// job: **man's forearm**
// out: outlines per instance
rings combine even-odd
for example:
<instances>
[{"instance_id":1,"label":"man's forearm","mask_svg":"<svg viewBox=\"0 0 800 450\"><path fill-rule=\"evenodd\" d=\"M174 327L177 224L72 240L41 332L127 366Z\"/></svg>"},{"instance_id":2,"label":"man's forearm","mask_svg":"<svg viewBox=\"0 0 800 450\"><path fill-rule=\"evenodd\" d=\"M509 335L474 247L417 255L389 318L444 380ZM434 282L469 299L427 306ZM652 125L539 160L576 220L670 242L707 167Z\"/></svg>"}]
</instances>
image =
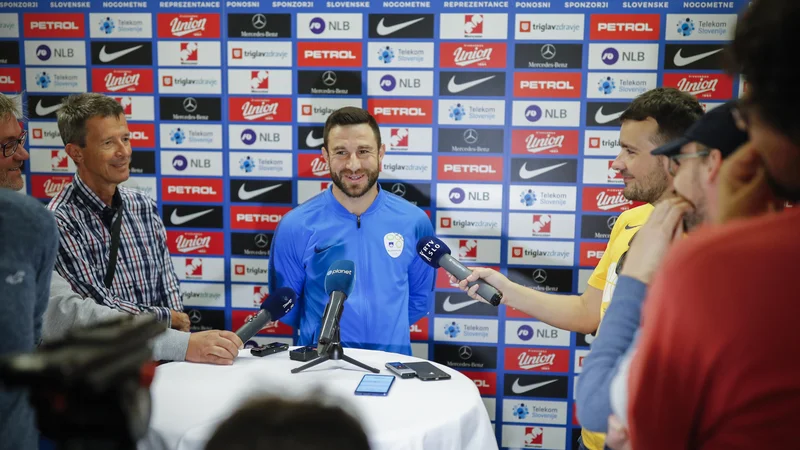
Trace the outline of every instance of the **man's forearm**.
<instances>
[{"instance_id":1,"label":"man's forearm","mask_svg":"<svg viewBox=\"0 0 800 450\"><path fill-rule=\"evenodd\" d=\"M190 333L171 329L167 329L166 331L155 338L153 344L153 359L157 361L184 361L185 359L189 343Z\"/></svg>"},{"instance_id":2,"label":"man's forearm","mask_svg":"<svg viewBox=\"0 0 800 450\"><path fill-rule=\"evenodd\" d=\"M510 288L506 288L503 293L506 305L519 310L539 320L557 328L588 334L594 332L599 325L600 313L589 305L585 296L575 295L560 295L544 293L513 283Z\"/></svg>"}]
</instances>

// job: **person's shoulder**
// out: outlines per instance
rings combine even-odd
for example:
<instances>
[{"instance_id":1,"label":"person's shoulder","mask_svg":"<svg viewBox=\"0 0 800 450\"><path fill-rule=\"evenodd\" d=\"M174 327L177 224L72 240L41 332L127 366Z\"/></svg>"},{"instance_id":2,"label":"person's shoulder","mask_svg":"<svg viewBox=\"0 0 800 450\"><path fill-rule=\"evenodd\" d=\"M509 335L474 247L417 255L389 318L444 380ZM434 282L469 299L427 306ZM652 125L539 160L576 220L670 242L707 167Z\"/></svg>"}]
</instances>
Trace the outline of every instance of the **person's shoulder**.
<instances>
[{"instance_id":1,"label":"person's shoulder","mask_svg":"<svg viewBox=\"0 0 800 450\"><path fill-rule=\"evenodd\" d=\"M0 220L0 223L6 223L15 227L24 224L25 227L49 227L53 222L53 214L38 200L21 192L8 189L0 189L0 210L4 216L7 214L16 220Z\"/></svg>"},{"instance_id":2,"label":"person's shoulder","mask_svg":"<svg viewBox=\"0 0 800 450\"><path fill-rule=\"evenodd\" d=\"M48 202L46 208L51 211L57 216L64 211L71 202L74 196L74 187L73 183L69 183Z\"/></svg>"},{"instance_id":3,"label":"person's shoulder","mask_svg":"<svg viewBox=\"0 0 800 450\"><path fill-rule=\"evenodd\" d=\"M327 202L326 195L326 191L323 191L284 214L280 221L280 225L285 227L304 226L309 226L314 223L313 219L320 214L327 214L326 209Z\"/></svg>"},{"instance_id":4,"label":"person's shoulder","mask_svg":"<svg viewBox=\"0 0 800 450\"><path fill-rule=\"evenodd\" d=\"M421 209L407 200L383 189L384 200L385 204L393 211L399 214L401 214L411 219L415 222L422 221L430 221L430 220L426 213Z\"/></svg>"},{"instance_id":5,"label":"person's shoulder","mask_svg":"<svg viewBox=\"0 0 800 450\"><path fill-rule=\"evenodd\" d=\"M654 209L654 206L650 204L644 204L628 210L621 213L617 220L617 224L627 225L628 224L635 226L644 224L647 220Z\"/></svg>"},{"instance_id":6,"label":"person's shoulder","mask_svg":"<svg viewBox=\"0 0 800 450\"><path fill-rule=\"evenodd\" d=\"M793 248L800 250L800 241L797 237L797 231L800 227L800 209L738 220L722 225L704 225L679 243L674 252L680 263L699 269L705 267L708 272L708 265L722 262L726 265L740 264L744 266L752 264L754 259L762 259L773 260L776 253L789 251Z\"/></svg>"}]
</instances>

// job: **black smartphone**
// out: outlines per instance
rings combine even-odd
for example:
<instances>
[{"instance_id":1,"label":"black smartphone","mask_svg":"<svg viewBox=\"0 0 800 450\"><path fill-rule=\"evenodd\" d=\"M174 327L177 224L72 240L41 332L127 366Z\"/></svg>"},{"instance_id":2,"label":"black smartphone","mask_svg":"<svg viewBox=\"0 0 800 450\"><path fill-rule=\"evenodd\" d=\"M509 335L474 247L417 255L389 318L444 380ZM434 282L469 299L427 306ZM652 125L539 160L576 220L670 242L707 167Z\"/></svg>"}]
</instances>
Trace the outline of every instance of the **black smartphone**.
<instances>
[{"instance_id":1,"label":"black smartphone","mask_svg":"<svg viewBox=\"0 0 800 450\"><path fill-rule=\"evenodd\" d=\"M290 351L289 354L291 360L301 361L306 362L314 359L318 356L316 347L313 345L308 345Z\"/></svg>"},{"instance_id":2,"label":"black smartphone","mask_svg":"<svg viewBox=\"0 0 800 450\"><path fill-rule=\"evenodd\" d=\"M412 362L410 363L404 363L407 367L415 371L418 378L423 381L446 380L452 378L449 374L439 369L429 362Z\"/></svg>"},{"instance_id":3,"label":"black smartphone","mask_svg":"<svg viewBox=\"0 0 800 450\"><path fill-rule=\"evenodd\" d=\"M287 350L289 348L288 344L277 342L272 343L251 348L251 354L255 356L261 357L272 354Z\"/></svg>"}]
</instances>

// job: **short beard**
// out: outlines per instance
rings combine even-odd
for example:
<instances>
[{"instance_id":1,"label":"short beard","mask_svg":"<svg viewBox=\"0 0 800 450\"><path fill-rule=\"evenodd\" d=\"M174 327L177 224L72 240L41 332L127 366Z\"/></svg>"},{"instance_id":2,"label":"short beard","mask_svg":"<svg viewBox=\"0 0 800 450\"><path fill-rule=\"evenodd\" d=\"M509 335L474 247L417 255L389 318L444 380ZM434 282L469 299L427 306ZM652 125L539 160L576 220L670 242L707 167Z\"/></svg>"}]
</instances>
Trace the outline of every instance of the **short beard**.
<instances>
[{"instance_id":1,"label":"short beard","mask_svg":"<svg viewBox=\"0 0 800 450\"><path fill-rule=\"evenodd\" d=\"M644 202L652 204L659 200L667 190L669 186L669 182L666 172L661 166L658 166L643 179L628 186L623 189L623 196L628 200Z\"/></svg>"},{"instance_id":2,"label":"short beard","mask_svg":"<svg viewBox=\"0 0 800 450\"><path fill-rule=\"evenodd\" d=\"M340 173L335 173L331 171L330 174L332 180L337 187L347 196L351 198L359 198L366 194L376 184L378 177L378 171L372 171L374 172L366 171L365 173L367 177L367 185L362 189L357 191L353 191L345 186L344 182Z\"/></svg>"}]
</instances>

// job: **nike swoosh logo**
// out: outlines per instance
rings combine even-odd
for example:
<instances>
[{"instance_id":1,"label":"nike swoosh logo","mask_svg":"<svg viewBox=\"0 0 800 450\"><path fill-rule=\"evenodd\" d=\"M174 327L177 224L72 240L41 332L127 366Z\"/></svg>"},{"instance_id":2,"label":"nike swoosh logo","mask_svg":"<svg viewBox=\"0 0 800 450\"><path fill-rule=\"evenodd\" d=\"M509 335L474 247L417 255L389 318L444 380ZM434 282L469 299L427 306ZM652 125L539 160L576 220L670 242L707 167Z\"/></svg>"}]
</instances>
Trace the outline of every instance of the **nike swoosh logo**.
<instances>
[{"instance_id":1,"label":"nike swoosh logo","mask_svg":"<svg viewBox=\"0 0 800 450\"><path fill-rule=\"evenodd\" d=\"M313 131L310 131L306 139L306 145L309 147L317 147L324 144L324 138L314 138L313 133Z\"/></svg>"},{"instance_id":2,"label":"nike swoosh logo","mask_svg":"<svg viewBox=\"0 0 800 450\"><path fill-rule=\"evenodd\" d=\"M684 57L681 54L682 48L677 51L673 61L676 66L681 67L688 65L712 55L722 51L722 49L719 49L708 52L695 55L694 56Z\"/></svg>"},{"instance_id":3,"label":"nike swoosh logo","mask_svg":"<svg viewBox=\"0 0 800 450\"><path fill-rule=\"evenodd\" d=\"M238 192L238 195L241 200L248 200L270 191L276 189L281 186L280 184L267 187L250 191L246 191L245 184L242 184Z\"/></svg>"},{"instance_id":4,"label":"nike swoosh logo","mask_svg":"<svg viewBox=\"0 0 800 450\"><path fill-rule=\"evenodd\" d=\"M182 216L178 216L177 209L172 212L170 218L171 222L175 225L181 225L195 219L207 214L213 211L213 209L210 209Z\"/></svg>"},{"instance_id":5,"label":"nike swoosh logo","mask_svg":"<svg viewBox=\"0 0 800 450\"><path fill-rule=\"evenodd\" d=\"M443 309L447 312L454 312L479 302L480 301L475 299L457 303L451 303L451 296L448 296L445 300L443 304Z\"/></svg>"},{"instance_id":6,"label":"nike swoosh logo","mask_svg":"<svg viewBox=\"0 0 800 450\"><path fill-rule=\"evenodd\" d=\"M603 107L601 106L598 110L595 115L595 121L600 124L605 124L617 119L624 113L624 110L616 113L608 114L604 114L602 111Z\"/></svg>"},{"instance_id":7,"label":"nike swoosh logo","mask_svg":"<svg viewBox=\"0 0 800 450\"><path fill-rule=\"evenodd\" d=\"M642 225L638 225L632 226L628 224L626 224L625 229L628 230L640 227Z\"/></svg>"},{"instance_id":8,"label":"nike swoosh logo","mask_svg":"<svg viewBox=\"0 0 800 450\"><path fill-rule=\"evenodd\" d=\"M321 253L330 248L334 245L332 244L325 247L319 248L321 247L314 247L314 252L317 254Z\"/></svg>"},{"instance_id":9,"label":"nike swoosh logo","mask_svg":"<svg viewBox=\"0 0 800 450\"><path fill-rule=\"evenodd\" d=\"M448 83L448 90L452 93L458 93L473 87L491 79L495 77L495 75L467 82L460 84L456 83L455 76L452 76Z\"/></svg>"},{"instance_id":10,"label":"nike swoosh logo","mask_svg":"<svg viewBox=\"0 0 800 450\"><path fill-rule=\"evenodd\" d=\"M376 30L378 35L383 36L389 35L423 20L424 20L424 16L420 18L405 22L390 26L385 26L384 23L385 18L381 18L377 26Z\"/></svg>"},{"instance_id":11,"label":"nike swoosh logo","mask_svg":"<svg viewBox=\"0 0 800 450\"><path fill-rule=\"evenodd\" d=\"M528 170L526 166L527 166L527 161L520 169L519 174L521 178L526 179L534 178L535 177L556 169L567 164L566 162L547 167L542 168L533 170Z\"/></svg>"},{"instance_id":12,"label":"nike swoosh logo","mask_svg":"<svg viewBox=\"0 0 800 450\"><path fill-rule=\"evenodd\" d=\"M61 108L63 104L59 104L47 107L44 107L41 100L39 100L36 105L35 110L36 114L40 116L45 116L54 112Z\"/></svg>"},{"instance_id":13,"label":"nike swoosh logo","mask_svg":"<svg viewBox=\"0 0 800 450\"><path fill-rule=\"evenodd\" d=\"M516 394L522 394L530 391L553 383L558 380L551 380L533 384L527 385L519 385L519 378L515 380L512 386L512 392Z\"/></svg>"},{"instance_id":14,"label":"nike swoosh logo","mask_svg":"<svg viewBox=\"0 0 800 450\"><path fill-rule=\"evenodd\" d=\"M109 53L106 52L106 48L104 45L101 49L99 55L99 60L104 63L110 62L135 51L144 46L142 44L137 46L115 52Z\"/></svg>"}]
</instances>

